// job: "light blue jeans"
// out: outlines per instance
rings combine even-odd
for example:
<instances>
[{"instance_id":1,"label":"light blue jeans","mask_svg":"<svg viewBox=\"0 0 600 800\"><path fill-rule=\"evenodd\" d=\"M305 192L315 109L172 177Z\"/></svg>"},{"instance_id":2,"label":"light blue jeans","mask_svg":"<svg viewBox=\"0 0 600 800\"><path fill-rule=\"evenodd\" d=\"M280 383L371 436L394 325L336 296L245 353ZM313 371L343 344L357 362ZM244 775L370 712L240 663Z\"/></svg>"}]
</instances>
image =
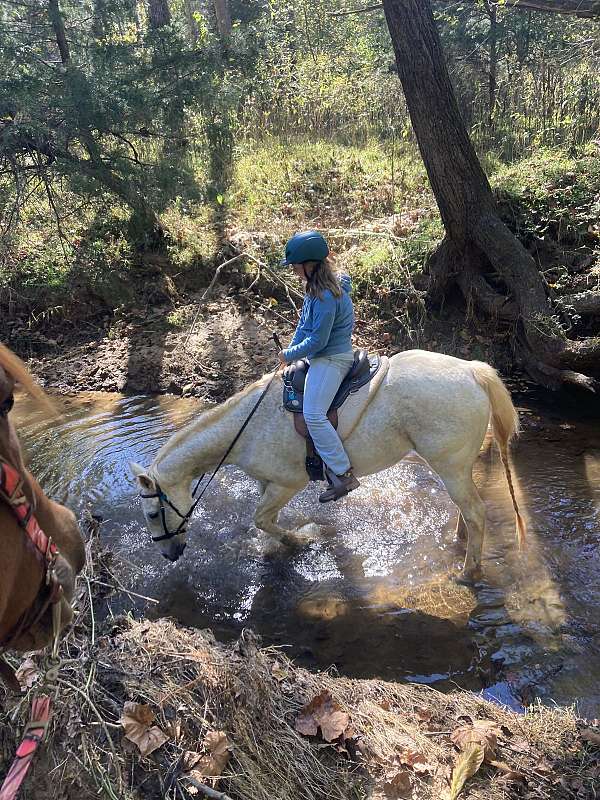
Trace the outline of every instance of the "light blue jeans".
<instances>
[{"instance_id":1,"label":"light blue jeans","mask_svg":"<svg viewBox=\"0 0 600 800\"><path fill-rule=\"evenodd\" d=\"M350 467L350 462L338 434L327 418L327 412L340 385L353 363L353 351L346 353L311 359L305 385L303 409L307 426L317 451L327 466L337 475L343 475Z\"/></svg>"}]
</instances>

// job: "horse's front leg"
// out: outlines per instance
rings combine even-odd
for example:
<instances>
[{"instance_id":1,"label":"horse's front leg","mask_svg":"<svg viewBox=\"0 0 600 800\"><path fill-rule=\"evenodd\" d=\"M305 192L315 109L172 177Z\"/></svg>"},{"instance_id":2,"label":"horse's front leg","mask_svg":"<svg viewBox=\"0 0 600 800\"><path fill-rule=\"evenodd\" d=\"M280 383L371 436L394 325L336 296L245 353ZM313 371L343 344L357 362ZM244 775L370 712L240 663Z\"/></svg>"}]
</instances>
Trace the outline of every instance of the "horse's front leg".
<instances>
[{"instance_id":1,"label":"horse's front leg","mask_svg":"<svg viewBox=\"0 0 600 800\"><path fill-rule=\"evenodd\" d=\"M282 508L300 491L302 487L289 488L269 481L265 486L263 493L255 514L255 526L272 536L271 549L278 549L277 545L288 545L295 546L314 540L317 527L312 524L305 525L295 530L288 530L278 525L278 515Z\"/></svg>"}]
</instances>

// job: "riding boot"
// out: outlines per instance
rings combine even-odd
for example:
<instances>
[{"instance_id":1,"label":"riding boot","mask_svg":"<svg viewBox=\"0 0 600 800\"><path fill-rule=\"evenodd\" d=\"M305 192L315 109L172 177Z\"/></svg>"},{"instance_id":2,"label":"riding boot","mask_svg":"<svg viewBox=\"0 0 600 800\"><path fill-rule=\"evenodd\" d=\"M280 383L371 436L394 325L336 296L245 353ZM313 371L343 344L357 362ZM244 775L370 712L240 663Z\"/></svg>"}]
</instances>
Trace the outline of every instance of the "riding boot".
<instances>
[{"instance_id":1,"label":"riding boot","mask_svg":"<svg viewBox=\"0 0 600 800\"><path fill-rule=\"evenodd\" d=\"M331 501L336 501L347 494L360 486L358 479L354 475L351 468L342 475L337 475L326 467L325 471L327 479L330 485L329 488L319 495L319 500L322 504Z\"/></svg>"}]
</instances>

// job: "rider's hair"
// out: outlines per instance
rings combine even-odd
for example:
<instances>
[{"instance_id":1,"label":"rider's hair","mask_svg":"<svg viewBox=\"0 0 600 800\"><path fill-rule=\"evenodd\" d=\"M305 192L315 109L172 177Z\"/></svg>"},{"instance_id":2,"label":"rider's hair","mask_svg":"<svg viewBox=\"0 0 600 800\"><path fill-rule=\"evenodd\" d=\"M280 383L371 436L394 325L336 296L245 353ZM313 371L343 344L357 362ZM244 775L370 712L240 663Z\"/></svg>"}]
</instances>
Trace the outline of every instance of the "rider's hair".
<instances>
[{"instance_id":1,"label":"rider's hair","mask_svg":"<svg viewBox=\"0 0 600 800\"><path fill-rule=\"evenodd\" d=\"M310 261L304 263L304 267L314 267L306 283L306 292L311 296L321 299L325 290L329 289L334 297L338 298L342 295L342 290L339 278L339 273L331 257L327 256L323 261Z\"/></svg>"}]
</instances>

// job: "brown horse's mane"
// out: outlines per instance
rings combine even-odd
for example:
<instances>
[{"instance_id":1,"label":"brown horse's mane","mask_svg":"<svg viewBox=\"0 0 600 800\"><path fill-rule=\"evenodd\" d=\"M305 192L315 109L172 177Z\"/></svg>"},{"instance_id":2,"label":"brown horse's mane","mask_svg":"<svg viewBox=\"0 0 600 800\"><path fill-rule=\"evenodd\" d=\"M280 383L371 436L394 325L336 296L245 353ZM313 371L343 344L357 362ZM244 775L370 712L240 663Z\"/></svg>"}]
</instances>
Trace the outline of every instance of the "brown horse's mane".
<instances>
[{"instance_id":1,"label":"brown horse's mane","mask_svg":"<svg viewBox=\"0 0 600 800\"><path fill-rule=\"evenodd\" d=\"M0 368L3 368L25 391L42 404L54 415L56 410L48 396L27 369L25 365L18 356L13 353L4 345L0 342Z\"/></svg>"}]
</instances>

